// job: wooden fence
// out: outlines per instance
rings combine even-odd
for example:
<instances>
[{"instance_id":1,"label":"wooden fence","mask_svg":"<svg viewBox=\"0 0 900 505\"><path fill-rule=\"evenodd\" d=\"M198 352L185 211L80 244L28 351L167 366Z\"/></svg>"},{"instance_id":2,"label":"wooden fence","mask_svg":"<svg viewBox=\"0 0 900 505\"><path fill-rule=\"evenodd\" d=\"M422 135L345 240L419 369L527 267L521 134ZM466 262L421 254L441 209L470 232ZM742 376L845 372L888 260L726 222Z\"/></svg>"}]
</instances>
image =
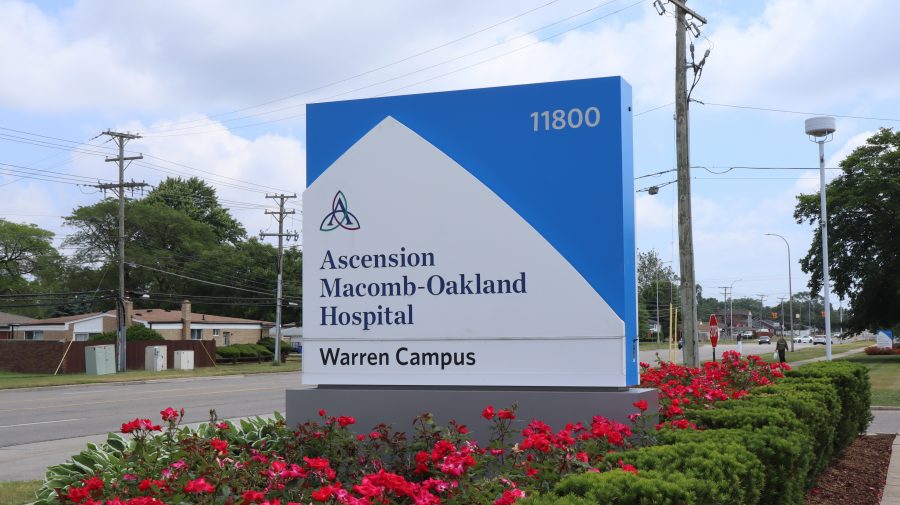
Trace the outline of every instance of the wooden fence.
<instances>
[{"instance_id":1,"label":"wooden fence","mask_svg":"<svg viewBox=\"0 0 900 505\"><path fill-rule=\"evenodd\" d=\"M24 373L53 373L59 365L59 373L85 373L85 347L110 344L86 341L68 342L44 341L7 341L0 341L0 370ZM167 367L172 368L174 361L174 351L194 351L194 367L204 367L215 366L216 341L212 340L186 340L184 341L146 341L128 342L126 348L126 369L131 370L144 370L145 349L149 346L162 345L167 346Z\"/></svg>"}]
</instances>

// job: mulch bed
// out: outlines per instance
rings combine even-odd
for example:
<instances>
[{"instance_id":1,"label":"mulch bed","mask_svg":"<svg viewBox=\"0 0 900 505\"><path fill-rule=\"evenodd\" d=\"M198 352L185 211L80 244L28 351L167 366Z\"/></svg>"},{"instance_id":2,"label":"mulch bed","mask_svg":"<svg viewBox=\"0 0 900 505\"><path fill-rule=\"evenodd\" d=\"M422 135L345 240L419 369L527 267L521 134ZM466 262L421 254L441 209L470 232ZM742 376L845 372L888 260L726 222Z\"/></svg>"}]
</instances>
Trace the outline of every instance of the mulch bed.
<instances>
[{"instance_id":1,"label":"mulch bed","mask_svg":"<svg viewBox=\"0 0 900 505\"><path fill-rule=\"evenodd\" d=\"M885 484L894 435L866 435L858 438L839 458L835 458L819 478L816 485L806 493L805 505L879 505Z\"/></svg>"}]
</instances>

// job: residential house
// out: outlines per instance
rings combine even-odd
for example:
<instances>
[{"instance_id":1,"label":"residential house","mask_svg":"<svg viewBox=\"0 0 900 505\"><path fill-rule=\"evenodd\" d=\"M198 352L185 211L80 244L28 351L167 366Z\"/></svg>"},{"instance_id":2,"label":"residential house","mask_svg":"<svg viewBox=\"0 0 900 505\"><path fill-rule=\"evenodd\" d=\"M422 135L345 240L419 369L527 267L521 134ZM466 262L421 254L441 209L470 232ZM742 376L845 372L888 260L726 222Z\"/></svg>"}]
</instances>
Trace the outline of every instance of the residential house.
<instances>
[{"instance_id":1,"label":"residential house","mask_svg":"<svg viewBox=\"0 0 900 505\"><path fill-rule=\"evenodd\" d=\"M5 340L12 339L16 329L24 324L30 324L36 321L34 319L24 316L2 312L0 312L0 340Z\"/></svg>"},{"instance_id":2,"label":"residential house","mask_svg":"<svg viewBox=\"0 0 900 505\"><path fill-rule=\"evenodd\" d=\"M272 323L261 321L191 312L191 302L185 299L180 310L158 309L134 309L131 301L126 302L125 326L140 324L157 331L167 340L216 340L217 346L239 343L254 343L267 334ZM14 338L21 340L87 340L94 334L116 331L117 315L115 309L107 312L84 314L29 321L15 326Z\"/></svg>"},{"instance_id":3,"label":"residential house","mask_svg":"<svg viewBox=\"0 0 900 505\"><path fill-rule=\"evenodd\" d=\"M126 304L126 322L130 321L133 324L140 324L157 331L167 340L216 340L217 346L244 343L255 343L268 334L269 329L274 323L263 321L198 313L191 312L191 302L186 300L182 302L181 310L156 309L132 309L130 303Z\"/></svg>"},{"instance_id":4,"label":"residential house","mask_svg":"<svg viewBox=\"0 0 900 505\"><path fill-rule=\"evenodd\" d=\"M115 314L99 312L95 313L82 314L35 320L27 324L19 325L14 334L14 338L18 340L48 340L67 341L71 340L84 341L89 339L91 335L116 330L116 319Z\"/></svg>"}]
</instances>

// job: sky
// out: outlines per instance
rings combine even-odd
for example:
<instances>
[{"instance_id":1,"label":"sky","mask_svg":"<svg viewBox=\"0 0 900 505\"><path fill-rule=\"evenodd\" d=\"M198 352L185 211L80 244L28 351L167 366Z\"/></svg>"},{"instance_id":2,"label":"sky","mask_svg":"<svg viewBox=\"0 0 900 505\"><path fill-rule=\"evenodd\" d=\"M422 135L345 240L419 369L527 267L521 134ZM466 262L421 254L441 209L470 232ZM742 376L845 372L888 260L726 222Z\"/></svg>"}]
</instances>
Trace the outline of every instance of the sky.
<instances>
[{"instance_id":1,"label":"sky","mask_svg":"<svg viewBox=\"0 0 900 505\"><path fill-rule=\"evenodd\" d=\"M0 1L0 156L0 218L34 224L54 232L57 247L72 230L62 226L61 217L104 196L89 185L116 179L116 164L104 162L114 145L98 133L111 129L142 134L127 145L128 154L144 154L126 170L126 179L155 184L169 176L198 176L216 188L222 202L252 235L277 230L265 193L301 193L305 187L305 104L314 102L620 75L633 86L636 240L639 251L655 250L678 270L676 185L664 185L655 196L640 190L674 180L674 5L661 1L666 10L661 16L651 0L456 0L452 2L389 0L376 2L272 0L264 3L231 1ZM804 119L818 115L835 115L838 129L826 147L826 167L833 168L880 127L900 127L900 66L895 64L900 45L894 0L754 0L690 0L689 6L709 21L692 40L697 58L710 51L691 103L691 185L696 278L706 296L722 297L721 286L732 286L734 297L764 297L768 306L787 296L789 263L794 292L809 290L799 262L811 245L813 228L792 218L797 194L819 191L817 146L804 134ZM287 228L300 231L300 200L292 200L298 214L287 219ZM784 242L765 233L781 234L790 246L791 263Z\"/></svg>"}]
</instances>

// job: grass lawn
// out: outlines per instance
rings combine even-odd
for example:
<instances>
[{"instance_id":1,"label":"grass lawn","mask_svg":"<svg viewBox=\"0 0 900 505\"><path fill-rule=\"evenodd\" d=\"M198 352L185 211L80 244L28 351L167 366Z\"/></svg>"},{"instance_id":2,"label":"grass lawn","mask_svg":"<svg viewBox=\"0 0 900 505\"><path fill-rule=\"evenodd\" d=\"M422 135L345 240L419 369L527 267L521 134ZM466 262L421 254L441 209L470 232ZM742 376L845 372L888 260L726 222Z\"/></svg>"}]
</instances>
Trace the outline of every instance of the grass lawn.
<instances>
[{"instance_id":1,"label":"grass lawn","mask_svg":"<svg viewBox=\"0 0 900 505\"><path fill-rule=\"evenodd\" d=\"M799 361L821 357L825 357L825 346L819 345L799 349L793 352L788 351L786 354L787 363L790 364ZM872 345L872 341L859 341L842 344L832 344L832 353L833 355L845 352L850 350L862 348ZM775 345L774 344L767 346L759 346L764 348L759 350L755 349L750 350L745 354L758 354L763 361L768 362L776 361L773 356Z\"/></svg>"},{"instance_id":2,"label":"grass lawn","mask_svg":"<svg viewBox=\"0 0 900 505\"><path fill-rule=\"evenodd\" d=\"M669 345L667 342L655 343L657 342L643 342L643 341L639 343L639 348L641 351L656 350L664 350L668 349Z\"/></svg>"},{"instance_id":3,"label":"grass lawn","mask_svg":"<svg viewBox=\"0 0 900 505\"><path fill-rule=\"evenodd\" d=\"M872 405L881 406L900 407L900 355L890 355L884 356L860 354L845 358L844 360L862 364L868 367L872 390Z\"/></svg>"},{"instance_id":4,"label":"grass lawn","mask_svg":"<svg viewBox=\"0 0 900 505\"><path fill-rule=\"evenodd\" d=\"M297 355L289 356L286 362L276 368L271 362L263 363L221 364L216 367L210 367L198 368L190 371L174 370L167 370L163 372L131 371L120 373L98 376L89 376L85 374L71 374L54 376L50 374L30 374L7 372L0 371L0 389L24 388L29 387L114 382L160 379L201 377L244 374L283 372L296 372L300 370L300 360Z\"/></svg>"},{"instance_id":5,"label":"grass lawn","mask_svg":"<svg viewBox=\"0 0 900 505\"><path fill-rule=\"evenodd\" d=\"M35 501L35 493L41 485L41 481L16 481L14 482L0 482L0 505L21 505Z\"/></svg>"}]
</instances>

